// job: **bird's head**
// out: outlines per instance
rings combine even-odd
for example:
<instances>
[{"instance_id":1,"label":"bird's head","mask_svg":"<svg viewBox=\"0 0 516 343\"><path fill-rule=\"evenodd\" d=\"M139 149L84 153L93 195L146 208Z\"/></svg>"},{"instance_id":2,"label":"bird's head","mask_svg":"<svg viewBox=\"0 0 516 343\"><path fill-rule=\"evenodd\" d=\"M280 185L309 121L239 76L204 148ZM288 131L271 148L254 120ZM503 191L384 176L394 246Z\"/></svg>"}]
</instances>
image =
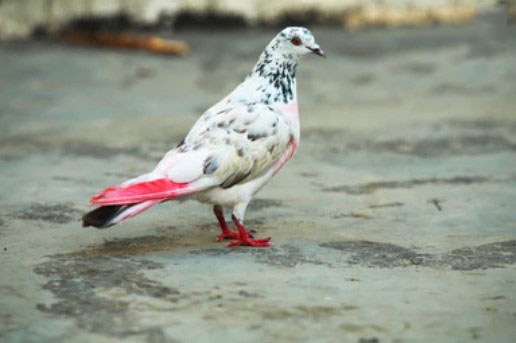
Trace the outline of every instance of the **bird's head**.
<instances>
[{"instance_id":1,"label":"bird's head","mask_svg":"<svg viewBox=\"0 0 516 343\"><path fill-rule=\"evenodd\" d=\"M326 54L315 41L313 34L307 29L303 27L287 27L280 32L273 40L270 45L270 49L275 53L281 54L285 56L291 56L298 59L301 56L309 53L313 53L326 59Z\"/></svg>"}]
</instances>

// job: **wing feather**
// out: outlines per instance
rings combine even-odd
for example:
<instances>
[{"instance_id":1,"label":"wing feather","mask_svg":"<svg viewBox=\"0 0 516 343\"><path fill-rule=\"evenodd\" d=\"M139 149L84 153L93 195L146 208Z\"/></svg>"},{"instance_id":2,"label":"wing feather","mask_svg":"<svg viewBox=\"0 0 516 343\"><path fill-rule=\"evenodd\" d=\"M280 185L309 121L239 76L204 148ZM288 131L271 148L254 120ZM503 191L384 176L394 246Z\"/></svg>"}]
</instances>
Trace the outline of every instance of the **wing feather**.
<instances>
[{"instance_id":1,"label":"wing feather","mask_svg":"<svg viewBox=\"0 0 516 343\"><path fill-rule=\"evenodd\" d=\"M242 102L235 104L231 104L221 109L216 107L203 115L193 127L181 145L168 153L158 165L155 172L175 182L190 182L207 177L218 179L221 187L228 188L236 184L246 182L266 173L283 156L289 145L292 134L289 127L281 115L270 106L260 103L253 102L249 103Z\"/></svg>"}]
</instances>

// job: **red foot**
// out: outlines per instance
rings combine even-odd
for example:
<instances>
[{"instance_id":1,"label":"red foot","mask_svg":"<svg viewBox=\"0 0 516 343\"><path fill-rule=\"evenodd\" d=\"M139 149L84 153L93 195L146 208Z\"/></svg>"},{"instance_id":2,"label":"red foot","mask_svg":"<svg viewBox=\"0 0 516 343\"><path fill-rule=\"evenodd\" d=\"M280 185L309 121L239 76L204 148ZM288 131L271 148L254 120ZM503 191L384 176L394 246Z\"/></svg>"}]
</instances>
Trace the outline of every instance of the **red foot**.
<instances>
[{"instance_id":1,"label":"red foot","mask_svg":"<svg viewBox=\"0 0 516 343\"><path fill-rule=\"evenodd\" d=\"M225 220L222 208L219 206L214 206L213 210L221 228L221 234L217 237L217 241L222 241L226 239L237 239L240 237L239 236L238 232L229 229Z\"/></svg>"},{"instance_id":2,"label":"red foot","mask_svg":"<svg viewBox=\"0 0 516 343\"><path fill-rule=\"evenodd\" d=\"M266 239L252 239L252 236L247 232L245 228L239 220L233 215L232 217L233 221L238 229L238 233L239 237L228 244L227 247L231 247L240 245L256 247L268 247L271 245L270 238Z\"/></svg>"},{"instance_id":3,"label":"red foot","mask_svg":"<svg viewBox=\"0 0 516 343\"><path fill-rule=\"evenodd\" d=\"M238 239L231 241L228 245L227 243L227 247L232 247L240 245L256 247L270 247L271 245L270 239L242 239L238 238Z\"/></svg>"},{"instance_id":4,"label":"red foot","mask_svg":"<svg viewBox=\"0 0 516 343\"><path fill-rule=\"evenodd\" d=\"M226 239L238 239L239 237L239 233L234 231L228 230L225 231L221 231L223 232L217 237L217 241L222 241Z\"/></svg>"}]
</instances>

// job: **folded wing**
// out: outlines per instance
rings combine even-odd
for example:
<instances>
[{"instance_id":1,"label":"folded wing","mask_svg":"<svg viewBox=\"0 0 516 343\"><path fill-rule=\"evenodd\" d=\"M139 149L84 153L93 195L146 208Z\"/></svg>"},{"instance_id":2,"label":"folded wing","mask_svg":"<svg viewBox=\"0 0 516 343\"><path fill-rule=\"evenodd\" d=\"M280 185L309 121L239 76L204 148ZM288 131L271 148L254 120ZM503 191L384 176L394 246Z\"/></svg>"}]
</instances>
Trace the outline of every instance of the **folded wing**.
<instances>
[{"instance_id":1,"label":"folded wing","mask_svg":"<svg viewBox=\"0 0 516 343\"><path fill-rule=\"evenodd\" d=\"M225 188L254 179L269 170L288 153L291 140L290 130L280 115L270 106L254 103L239 103L218 111L210 110L199 119L183 142L165 155L153 172L128 181L119 186L107 188L92 198L90 203L101 205L115 205L134 204L152 200L164 201L198 192L217 186Z\"/></svg>"},{"instance_id":2,"label":"folded wing","mask_svg":"<svg viewBox=\"0 0 516 343\"><path fill-rule=\"evenodd\" d=\"M181 144L161 161L155 171L177 182L189 182L203 178L210 178L218 180L218 185L224 188L254 179L268 171L284 154L288 149L292 136L289 127L280 114L270 106L260 103L240 103L228 105L220 109L215 108L210 110L201 117Z\"/></svg>"}]
</instances>

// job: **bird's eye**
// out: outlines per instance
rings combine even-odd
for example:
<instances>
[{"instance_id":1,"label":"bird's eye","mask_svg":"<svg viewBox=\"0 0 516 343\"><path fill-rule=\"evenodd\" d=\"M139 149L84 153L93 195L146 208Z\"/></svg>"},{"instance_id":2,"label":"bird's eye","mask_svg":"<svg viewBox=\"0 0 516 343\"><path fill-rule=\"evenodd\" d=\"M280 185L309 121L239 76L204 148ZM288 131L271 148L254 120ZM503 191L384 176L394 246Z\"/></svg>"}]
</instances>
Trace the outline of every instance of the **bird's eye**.
<instances>
[{"instance_id":1,"label":"bird's eye","mask_svg":"<svg viewBox=\"0 0 516 343\"><path fill-rule=\"evenodd\" d=\"M300 38L296 36L291 39L291 43L296 46L302 45L300 44L302 43Z\"/></svg>"}]
</instances>

